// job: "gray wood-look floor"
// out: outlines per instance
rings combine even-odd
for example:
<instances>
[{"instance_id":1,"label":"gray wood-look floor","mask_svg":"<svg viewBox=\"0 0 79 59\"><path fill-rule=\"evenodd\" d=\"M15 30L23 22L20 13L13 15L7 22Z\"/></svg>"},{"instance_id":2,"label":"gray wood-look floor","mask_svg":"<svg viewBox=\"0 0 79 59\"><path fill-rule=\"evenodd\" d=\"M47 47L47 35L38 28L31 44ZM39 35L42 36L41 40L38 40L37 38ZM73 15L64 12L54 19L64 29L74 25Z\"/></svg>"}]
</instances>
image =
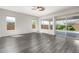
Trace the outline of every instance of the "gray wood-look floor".
<instances>
[{"instance_id":1,"label":"gray wood-look floor","mask_svg":"<svg viewBox=\"0 0 79 59\"><path fill-rule=\"evenodd\" d=\"M79 40L77 40L74 38L75 39L69 38L59 37L51 35L46 34L34 33L31 33L27 34L21 34L24 36L20 37L11 37L13 36L1 37L0 40L0 53L78 53L79 51Z\"/></svg>"}]
</instances>

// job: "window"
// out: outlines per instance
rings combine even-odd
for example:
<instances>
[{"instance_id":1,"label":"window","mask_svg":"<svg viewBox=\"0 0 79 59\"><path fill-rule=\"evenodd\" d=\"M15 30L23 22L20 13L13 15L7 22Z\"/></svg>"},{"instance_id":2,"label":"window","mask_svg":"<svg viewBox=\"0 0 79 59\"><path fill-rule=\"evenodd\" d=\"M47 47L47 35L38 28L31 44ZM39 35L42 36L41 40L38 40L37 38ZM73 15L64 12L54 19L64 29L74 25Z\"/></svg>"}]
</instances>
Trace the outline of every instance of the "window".
<instances>
[{"instance_id":1,"label":"window","mask_svg":"<svg viewBox=\"0 0 79 59\"><path fill-rule=\"evenodd\" d=\"M79 30L79 19L68 19L67 22L67 31L74 31L78 32Z\"/></svg>"},{"instance_id":2,"label":"window","mask_svg":"<svg viewBox=\"0 0 79 59\"><path fill-rule=\"evenodd\" d=\"M45 20L43 20L41 26L42 29L49 29L48 25L49 27L49 21Z\"/></svg>"},{"instance_id":3,"label":"window","mask_svg":"<svg viewBox=\"0 0 79 59\"><path fill-rule=\"evenodd\" d=\"M66 20L58 20L60 21L56 21L56 30L64 30L62 31L66 30L65 26L66 28L65 24L66 26Z\"/></svg>"},{"instance_id":4,"label":"window","mask_svg":"<svg viewBox=\"0 0 79 59\"><path fill-rule=\"evenodd\" d=\"M36 27L37 20L32 20L32 29L35 29Z\"/></svg>"},{"instance_id":5,"label":"window","mask_svg":"<svg viewBox=\"0 0 79 59\"><path fill-rule=\"evenodd\" d=\"M7 30L15 30L15 17L6 17L7 26Z\"/></svg>"}]
</instances>

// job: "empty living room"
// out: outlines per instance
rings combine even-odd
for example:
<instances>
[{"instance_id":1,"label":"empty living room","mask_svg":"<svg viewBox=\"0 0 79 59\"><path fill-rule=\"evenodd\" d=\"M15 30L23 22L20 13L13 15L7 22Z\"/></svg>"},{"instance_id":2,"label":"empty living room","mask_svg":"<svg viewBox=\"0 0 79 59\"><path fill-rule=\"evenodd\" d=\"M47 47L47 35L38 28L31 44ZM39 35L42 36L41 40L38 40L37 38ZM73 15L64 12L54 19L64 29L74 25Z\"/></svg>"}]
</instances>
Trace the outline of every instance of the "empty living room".
<instances>
[{"instance_id":1,"label":"empty living room","mask_svg":"<svg viewBox=\"0 0 79 59\"><path fill-rule=\"evenodd\" d=\"M79 53L79 6L0 6L0 53Z\"/></svg>"}]
</instances>

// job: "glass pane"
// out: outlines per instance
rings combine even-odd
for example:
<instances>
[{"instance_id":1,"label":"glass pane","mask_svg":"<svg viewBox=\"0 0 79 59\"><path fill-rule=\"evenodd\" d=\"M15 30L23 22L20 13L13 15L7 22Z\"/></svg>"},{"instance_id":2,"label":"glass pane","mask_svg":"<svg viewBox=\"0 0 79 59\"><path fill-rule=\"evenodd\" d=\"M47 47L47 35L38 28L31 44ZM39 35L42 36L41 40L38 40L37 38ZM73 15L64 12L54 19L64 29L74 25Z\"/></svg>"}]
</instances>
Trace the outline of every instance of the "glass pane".
<instances>
[{"instance_id":1,"label":"glass pane","mask_svg":"<svg viewBox=\"0 0 79 59\"><path fill-rule=\"evenodd\" d=\"M71 16L71 17L65 17L65 19L62 18L62 19L59 19L59 20L57 19L56 20L58 20L58 21L56 21L56 35L62 35L63 38L65 36L65 37L68 37L68 38L71 37L71 38L78 38L79 37L79 16ZM63 20L62 19L63 19Z\"/></svg>"},{"instance_id":2,"label":"glass pane","mask_svg":"<svg viewBox=\"0 0 79 59\"><path fill-rule=\"evenodd\" d=\"M36 20L32 20L32 29L35 29L36 27L37 20L36 22Z\"/></svg>"},{"instance_id":3,"label":"glass pane","mask_svg":"<svg viewBox=\"0 0 79 59\"><path fill-rule=\"evenodd\" d=\"M79 16L70 16L72 17L67 17L67 19L79 19Z\"/></svg>"},{"instance_id":4,"label":"glass pane","mask_svg":"<svg viewBox=\"0 0 79 59\"><path fill-rule=\"evenodd\" d=\"M79 37L79 19L68 19L67 22L67 35L68 37L72 37L76 38Z\"/></svg>"},{"instance_id":5,"label":"glass pane","mask_svg":"<svg viewBox=\"0 0 79 59\"><path fill-rule=\"evenodd\" d=\"M56 30L59 30L62 31L60 30L64 31L65 30L66 20L59 20L61 21L56 21Z\"/></svg>"},{"instance_id":6,"label":"glass pane","mask_svg":"<svg viewBox=\"0 0 79 59\"><path fill-rule=\"evenodd\" d=\"M56 23L56 35L59 36L66 37L66 20L64 19L62 20L57 20Z\"/></svg>"},{"instance_id":7,"label":"glass pane","mask_svg":"<svg viewBox=\"0 0 79 59\"><path fill-rule=\"evenodd\" d=\"M41 29L49 29L49 26L48 28L49 24L49 21L45 20L43 20L41 25Z\"/></svg>"},{"instance_id":8,"label":"glass pane","mask_svg":"<svg viewBox=\"0 0 79 59\"><path fill-rule=\"evenodd\" d=\"M15 30L15 17L6 17L7 26L7 30Z\"/></svg>"}]
</instances>

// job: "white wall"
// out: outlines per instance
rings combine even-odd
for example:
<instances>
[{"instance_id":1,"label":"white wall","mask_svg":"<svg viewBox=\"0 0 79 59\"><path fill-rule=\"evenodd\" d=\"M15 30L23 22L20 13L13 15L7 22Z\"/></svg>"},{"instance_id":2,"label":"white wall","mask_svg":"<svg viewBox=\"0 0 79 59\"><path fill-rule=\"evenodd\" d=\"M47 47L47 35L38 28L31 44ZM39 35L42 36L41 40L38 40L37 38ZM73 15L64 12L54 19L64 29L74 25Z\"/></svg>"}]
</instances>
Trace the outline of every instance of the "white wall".
<instances>
[{"instance_id":1,"label":"white wall","mask_svg":"<svg viewBox=\"0 0 79 59\"><path fill-rule=\"evenodd\" d=\"M12 35L19 34L29 33L32 32L32 19L37 19L37 17L32 16L24 14L11 11L2 9L0 9L0 35L1 37L4 36ZM6 29L6 18L5 20L6 16L15 17L16 19L16 30L12 30L8 31ZM28 11L27 10L27 12L28 12Z\"/></svg>"}]
</instances>

